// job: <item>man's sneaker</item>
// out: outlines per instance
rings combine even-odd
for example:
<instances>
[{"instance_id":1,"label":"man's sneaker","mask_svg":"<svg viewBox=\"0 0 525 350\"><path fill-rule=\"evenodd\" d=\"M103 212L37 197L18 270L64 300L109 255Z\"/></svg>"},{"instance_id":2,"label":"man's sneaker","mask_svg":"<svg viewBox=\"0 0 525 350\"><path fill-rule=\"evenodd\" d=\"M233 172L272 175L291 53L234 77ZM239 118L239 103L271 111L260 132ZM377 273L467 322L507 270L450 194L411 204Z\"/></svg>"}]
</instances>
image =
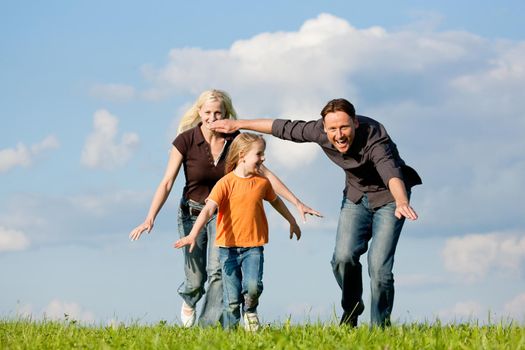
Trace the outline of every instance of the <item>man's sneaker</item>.
<instances>
[{"instance_id":1,"label":"man's sneaker","mask_svg":"<svg viewBox=\"0 0 525 350\"><path fill-rule=\"evenodd\" d=\"M258 330L260 325L259 322L258 315L255 313L250 313L246 312L248 313L244 313L244 318L243 316L245 330L248 331L254 332Z\"/></svg>"},{"instance_id":2,"label":"man's sneaker","mask_svg":"<svg viewBox=\"0 0 525 350\"><path fill-rule=\"evenodd\" d=\"M182 303L181 314L181 318L182 326L186 328L192 327L194 325L196 318L196 314L195 309L191 307L184 302Z\"/></svg>"},{"instance_id":3,"label":"man's sneaker","mask_svg":"<svg viewBox=\"0 0 525 350\"><path fill-rule=\"evenodd\" d=\"M362 314L364 310L364 304L362 300L360 300L355 306L352 310L346 311L347 310L344 311L340 321L340 325L344 325L345 324L353 328L353 327L357 327L358 321L358 316Z\"/></svg>"}]
</instances>

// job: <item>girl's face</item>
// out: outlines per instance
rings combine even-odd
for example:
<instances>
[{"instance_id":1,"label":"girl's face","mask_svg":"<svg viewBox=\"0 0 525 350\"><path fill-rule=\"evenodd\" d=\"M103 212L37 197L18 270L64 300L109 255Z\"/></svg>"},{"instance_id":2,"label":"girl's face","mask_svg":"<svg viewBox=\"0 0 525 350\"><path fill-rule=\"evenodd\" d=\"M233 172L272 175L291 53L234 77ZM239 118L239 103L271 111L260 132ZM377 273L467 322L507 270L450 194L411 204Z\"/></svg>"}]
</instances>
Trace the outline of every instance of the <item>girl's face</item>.
<instances>
[{"instance_id":1,"label":"girl's face","mask_svg":"<svg viewBox=\"0 0 525 350\"><path fill-rule=\"evenodd\" d=\"M243 162L245 171L250 174L259 173L261 166L265 159L265 146L264 142L260 140L252 144L248 152L242 157L241 162Z\"/></svg>"},{"instance_id":2,"label":"girl's face","mask_svg":"<svg viewBox=\"0 0 525 350\"><path fill-rule=\"evenodd\" d=\"M213 100L207 100L201 107L199 110L199 115L203 124L206 128L210 129L210 124L217 120L223 119L225 114L225 110L224 109L221 101Z\"/></svg>"}]
</instances>

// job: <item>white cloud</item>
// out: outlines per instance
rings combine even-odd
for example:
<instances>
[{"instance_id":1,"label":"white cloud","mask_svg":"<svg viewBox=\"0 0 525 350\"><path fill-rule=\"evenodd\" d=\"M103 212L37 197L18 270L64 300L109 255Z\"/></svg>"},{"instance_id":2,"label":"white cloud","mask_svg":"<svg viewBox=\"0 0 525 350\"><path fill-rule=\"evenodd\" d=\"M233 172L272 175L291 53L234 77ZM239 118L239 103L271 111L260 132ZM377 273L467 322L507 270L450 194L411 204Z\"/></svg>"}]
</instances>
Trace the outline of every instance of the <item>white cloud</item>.
<instances>
[{"instance_id":1,"label":"white cloud","mask_svg":"<svg viewBox=\"0 0 525 350\"><path fill-rule=\"evenodd\" d=\"M30 304L23 304L21 305L17 305L16 315L19 317L26 319L31 319L33 315L33 306Z\"/></svg>"},{"instance_id":2,"label":"white cloud","mask_svg":"<svg viewBox=\"0 0 525 350\"><path fill-rule=\"evenodd\" d=\"M54 299L47 305L43 311L43 313L46 319L59 320L73 320L80 321L88 323L92 323L95 321L95 317L93 313L87 310L84 310L82 306L77 303L73 302L62 301L57 299Z\"/></svg>"},{"instance_id":3,"label":"white cloud","mask_svg":"<svg viewBox=\"0 0 525 350\"><path fill-rule=\"evenodd\" d=\"M132 85L118 84L98 84L93 86L90 90L90 94L95 97L107 100L114 101L124 101L129 100L135 97L136 93L135 89Z\"/></svg>"},{"instance_id":4,"label":"white cloud","mask_svg":"<svg viewBox=\"0 0 525 350\"><path fill-rule=\"evenodd\" d=\"M5 172L16 166L27 166L31 164L31 155L29 149L23 143L18 143L15 149L4 149L0 150L0 172Z\"/></svg>"},{"instance_id":5,"label":"white cloud","mask_svg":"<svg viewBox=\"0 0 525 350\"><path fill-rule=\"evenodd\" d=\"M358 113L369 115L383 122L398 145L403 159L421 173L424 184L414 189L413 204L420 215L418 231L430 235L454 235L478 231L480 227L496 227L506 231L525 225L519 201L525 194L521 182L525 175L525 160L522 155L525 143L522 131L525 127L525 101L522 97L525 86L523 71L524 42L491 40L465 32L438 32L435 15L431 13L425 22L392 31L381 27L357 28L347 21L329 14L323 14L307 21L295 31L262 33L234 43L226 49L175 48L170 51L167 65L143 67L142 73L150 85L150 90L134 92L152 99L168 98L174 94L197 95L204 89L219 88L229 91L241 118L258 117L304 119L316 119L326 101L335 97L345 97L355 103ZM292 178L293 188L305 188L321 199L329 184L304 182L295 184L293 171L314 174L323 181L334 178L327 171L337 166L320 163L325 156L313 147L274 140L268 137L268 164L275 160L273 168L281 170L278 176ZM115 157L111 152L117 142L111 141L103 160L101 147L93 147L90 153L85 150L84 165L109 167ZM505 210L498 209L499 203L506 203ZM336 185L342 189L343 180Z\"/></svg>"},{"instance_id":6,"label":"white cloud","mask_svg":"<svg viewBox=\"0 0 525 350\"><path fill-rule=\"evenodd\" d=\"M296 302L286 305L283 315L290 315L292 322L299 320L304 320L304 321L313 323L317 321L317 320L330 319L330 317L334 316L334 311L333 307L331 307L320 305L312 305L311 303L301 302Z\"/></svg>"},{"instance_id":7,"label":"white cloud","mask_svg":"<svg viewBox=\"0 0 525 350\"><path fill-rule=\"evenodd\" d=\"M481 280L486 277L489 272L498 271L502 271L518 275L522 271L525 260L525 235L522 233L492 233L490 234L472 234L461 237L454 237L447 240L442 253L444 264L446 269L462 277L467 282L473 282Z\"/></svg>"},{"instance_id":8,"label":"white cloud","mask_svg":"<svg viewBox=\"0 0 525 350\"><path fill-rule=\"evenodd\" d=\"M73 242L96 242L103 238L119 235L126 238L132 226L138 224L142 219L151 199L151 193L140 193L128 191L102 191L98 193L94 193L69 196L34 194L20 194L9 198L0 203L0 226L11 228L2 232L9 232L10 242L17 242L21 246L22 238L11 234L13 232L23 233L33 246L52 243L69 244ZM173 220L169 216L163 220ZM19 237L16 241L13 237ZM5 247L9 246L5 242ZM10 243L12 247L14 243Z\"/></svg>"},{"instance_id":9,"label":"white cloud","mask_svg":"<svg viewBox=\"0 0 525 350\"><path fill-rule=\"evenodd\" d=\"M436 285L440 285L446 282L443 277L435 276L427 274L400 274L396 276L396 287L405 287L409 288L420 287L426 287Z\"/></svg>"},{"instance_id":10,"label":"white cloud","mask_svg":"<svg viewBox=\"0 0 525 350\"><path fill-rule=\"evenodd\" d=\"M59 143L55 136L50 135L40 142L32 145L33 146L27 146L21 142L17 144L16 148L9 148L0 150L0 173L8 171L17 166L23 166L27 167L33 163L35 157L48 150L59 148Z\"/></svg>"},{"instance_id":11,"label":"white cloud","mask_svg":"<svg viewBox=\"0 0 525 350\"><path fill-rule=\"evenodd\" d=\"M116 141L118 130L118 119L106 110L98 110L94 115L94 129L87 139L82 152L82 156L81 160L84 165L91 168L113 169L123 165L130 159L139 142L139 136L135 133L124 133L121 138L120 142Z\"/></svg>"},{"instance_id":12,"label":"white cloud","mask_svg":"<svg viewBox=\"0 0 525 350\"><path fill-rule=\"evenodd\" d=\"M58 140L54 135L49 135L51 136L48 136L39 143L35 144L31 146L31 151L34 156L36 156L48 150L57 149L60 145L59 141Z\"/></svg>"},{"instance_id":13,"label":"white cloud","mask_svg":"<svg viewBox=\"0 0 525 350\"><path fill-rule=\"evenodd\" d=\"M285 141L274 138L267 138L267 156L280 164L285 168L292 169L306 166L312 163L319 153L320 148L315 144L310 143L304 144L298 144Z\"/></svg>"},{"instance_id":14,"label":"white cloud","mask_svg":"<svg viewBox=\"0 0 525 350\"><path fill-rule=\"evenodd\" d=\"M504 305L504 313L503 317L509 317L517 321L521 322L525 321L525 292L516 296L511 300Z\"/></svg>"},{"instance_id":15,"label":"white cloud","mask_svg":"<svg viewBox=\"0 0 525 350\"><path fill-rule=\"evenodd\" d=\"M458 322L475 321L480 320L485 313L483 306L479 303L475 301L466 301L462 302L457 302L453 307L439 311L437 315L440 321L445 322Z\"/></svg>"},{"instance_id":16,"label":"white cloud","mask_svg":"<svg viewBox=\"0 0 525 350\"><path fill-rule=\"evenodd\" d=\"M30 245L30 241L24 232L16 230L10 229L0 226L0 252L13 251L19 251L27 249Z\"/></svg>"},{"instance_id":17,"label":"white cloud","mask_svg":"<svg viewBox=\"0 0 525 350\"><path fill-rule=\"evenodd\" d=\"M17 316L34 320L38 319L42 319L60 321L79 321L85 323L94 323L96 319L94 313L88 310L86 310L79 304L75 302L65 301L58 299L53 299L40 312L33 310L36 308L31 304L27 303L19 306L17 310Z\"/></svg>"},{"instance_id":18,"label":"white cloud","mask_svg":"<svg viewBox=\"0 0 525 350\"><path fill-rule=\"evenodd\" d=\"M214 87L227 90L232 96L237 110L242 118L264 117L268 118L315 119L328 99L344 96L355 103L358 112L375 118L384 123L399 147L402 157L422 174L424 185L415 189L418 201L413 203L420 215L419 226L429 234L450 235L477 230L478 226L502 227L507 230L525 226L525 217L521 213L519 200L525 193L520 184L525 175L525 139L522 131L525 127L525 100L522 95L525 90L525 42L487 39L464 31L439 32L435 29L441 20L435 13L426 13L424 19L396 30L387 30L381 27L357 28L344 19L328 14L322 14L307 21L295 31L262 33L234 43L226 49L174 48L169 52L168 63L163 66L144 66L141 73L150 84L149 90L137 93L151 99L169 98L174 94L192 94L196 96L203 90ZM271 141L267 156L285 171L318 172L326 170L315 166L324 155L312 147ZM501 202L507 203L505 211L498 208ZM448 176L434 176L446 172ZM452 197L456 205L450 205Z\"/></svg>"}]
</instances>

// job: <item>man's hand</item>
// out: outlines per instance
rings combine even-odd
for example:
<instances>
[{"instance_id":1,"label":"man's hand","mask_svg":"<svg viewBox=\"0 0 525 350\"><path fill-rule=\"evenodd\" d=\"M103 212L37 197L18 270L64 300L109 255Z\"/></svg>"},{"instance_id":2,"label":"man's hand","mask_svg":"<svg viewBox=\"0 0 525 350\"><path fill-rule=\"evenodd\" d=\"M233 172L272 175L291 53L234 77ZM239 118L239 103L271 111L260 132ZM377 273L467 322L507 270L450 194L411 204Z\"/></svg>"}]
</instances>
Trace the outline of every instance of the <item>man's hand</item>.
<instances>
[{"instance_id":1,"label":"man's hand","mask_svg":"<svg viewBox=\"0 0 525 350\"><path fill-rule=\"evenodd\" d=\"M418 217L417 213L414 210L409 204L408 202L404 202L398 203L396 202L395 216L399 219L400 219L404 217L411 220L416 220Z\"/></svg>"},{"instance_id":2,"label":"man's hand","mask_svg":"<svg viewBox=\"0 0 525 350\"><path fill-rule=\"evenodd\" d=\"M237 122L236 120L226 119L220 119L222 120L217 120L213 122L210 126L210 129L216 132L229 134L234 132L238 130Z\"/></svg>"}]
</instances>

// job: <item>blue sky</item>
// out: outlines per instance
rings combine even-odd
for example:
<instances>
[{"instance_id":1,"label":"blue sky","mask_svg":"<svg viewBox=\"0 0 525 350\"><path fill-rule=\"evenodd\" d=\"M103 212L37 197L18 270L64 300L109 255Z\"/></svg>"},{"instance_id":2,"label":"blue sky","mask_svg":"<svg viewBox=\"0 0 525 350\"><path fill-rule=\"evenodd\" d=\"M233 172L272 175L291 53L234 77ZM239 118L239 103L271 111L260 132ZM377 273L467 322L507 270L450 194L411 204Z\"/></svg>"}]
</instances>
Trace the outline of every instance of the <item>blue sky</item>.
<instances>
[{"instance_id":1,"label":"blue sky","mask_svg":"<svg viewBox=\"0 0 525 350\"><path fill-rule=\"evenodd\" d=\"M0 132L0 316L26 315L63 319L65 313L84 322L177 322L181 300L175 292L183 277L182 254L170 247L177 235L176 210L183 183L181 175L151 234L134 243L127 239L128 232L145 218L153 192L161 178L180 116L203 89L218 88L229 91L241 118L282 117L314 119L329 98L344 97L355 103L357 112L384 122L406 162L418 170L425 184L414 188L412 203L421 219L406 224L396 255L395 272L397 289L393 317L398 322L432 321L438 318L447 322L496 319L525 321L525 219L518 199L524 198L525 150L525 36L521 19L525 5L520 1L479 1L473 4L449 1L427 2L275 1L261 3L227 2L25 1L2 3L0 14L0 87L2 128ZM265 287L259 312L265 322L279 322L290 316L294 322L335 320L334 313L340 314L338 289L329 266L345 176L313 145L293 145L268 137L267 164L303 200L326 215L304 223L301 242L288 241L284 221L268 208L272 239L266 250ZM365 303L369 303L369 290L365 288ZM362 319L368 321L368 307Z\"/></svg>"}]
</instances>

